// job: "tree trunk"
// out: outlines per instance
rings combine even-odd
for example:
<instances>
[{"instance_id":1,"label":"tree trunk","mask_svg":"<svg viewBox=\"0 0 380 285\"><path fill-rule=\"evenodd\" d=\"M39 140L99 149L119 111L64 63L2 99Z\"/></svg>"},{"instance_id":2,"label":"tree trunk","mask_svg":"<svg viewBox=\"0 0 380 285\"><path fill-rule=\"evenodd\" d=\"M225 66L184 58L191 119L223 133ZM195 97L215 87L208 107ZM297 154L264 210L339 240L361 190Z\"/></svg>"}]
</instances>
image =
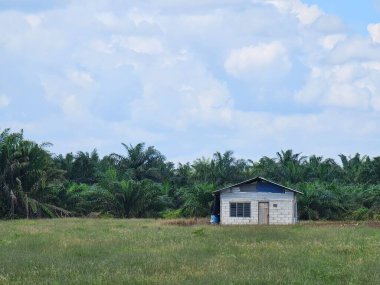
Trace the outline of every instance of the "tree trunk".
<instances>
[{"instance_id":1,"label":"tree trunk","mask_svg":"<svg viewBox=\"0 0 380 285\"><path fill-rule=\"evenodd\" d=\"M26 214L26 218L29 219L29 206L27 194L25 194L25 202Z\"/></svg>"},{"instance_id":2,"label":"tree trunk","mask_svg":"<svg viewBox=\"0 0 380 285\"><path fill-rule=\"evenodd\" d=\"M14 219L14 200L15 199L11 198L11 219Z\"/></svg>"}]
</instances>

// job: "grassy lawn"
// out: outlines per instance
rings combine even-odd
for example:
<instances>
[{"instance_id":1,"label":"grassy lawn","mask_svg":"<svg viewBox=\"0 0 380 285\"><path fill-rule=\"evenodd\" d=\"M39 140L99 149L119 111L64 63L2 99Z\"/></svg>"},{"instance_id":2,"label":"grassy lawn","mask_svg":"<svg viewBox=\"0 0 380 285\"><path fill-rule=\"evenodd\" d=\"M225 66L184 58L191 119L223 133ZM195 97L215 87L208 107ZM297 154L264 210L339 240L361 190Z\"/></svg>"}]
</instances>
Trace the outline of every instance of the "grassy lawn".
<instances>
[{"instance_id":1,"label":"grassy lawn","mask_svg":"<svg viewBox=\"0 0 380 285\"><path fill-rule=\"evenodd\" d=\"M304 224L293 226L221 226L199 225L190 226L170 225L165 221L157 220L77 219L69 219L0 221L0 284L380 284L380 229L363 224L357 225L327 224Z\"/></svg>"}]
</instances>

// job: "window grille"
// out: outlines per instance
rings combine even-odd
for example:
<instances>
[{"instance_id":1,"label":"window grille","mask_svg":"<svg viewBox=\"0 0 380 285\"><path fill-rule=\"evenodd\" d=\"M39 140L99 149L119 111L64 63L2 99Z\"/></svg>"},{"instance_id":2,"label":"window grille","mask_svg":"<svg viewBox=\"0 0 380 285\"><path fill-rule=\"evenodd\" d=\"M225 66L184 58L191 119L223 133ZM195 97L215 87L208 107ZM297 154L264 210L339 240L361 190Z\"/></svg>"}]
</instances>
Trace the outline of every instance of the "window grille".
<instances>
[{"instance_id":1,"label":"window grille","mask_svg":"<svg viewBox=\"0 0 380 285\"><path fill-rule=\"evenodd\" d=\"M230 217L251 217L251 210L250 203L230 203Z\"/></svg>"}]
</instances>

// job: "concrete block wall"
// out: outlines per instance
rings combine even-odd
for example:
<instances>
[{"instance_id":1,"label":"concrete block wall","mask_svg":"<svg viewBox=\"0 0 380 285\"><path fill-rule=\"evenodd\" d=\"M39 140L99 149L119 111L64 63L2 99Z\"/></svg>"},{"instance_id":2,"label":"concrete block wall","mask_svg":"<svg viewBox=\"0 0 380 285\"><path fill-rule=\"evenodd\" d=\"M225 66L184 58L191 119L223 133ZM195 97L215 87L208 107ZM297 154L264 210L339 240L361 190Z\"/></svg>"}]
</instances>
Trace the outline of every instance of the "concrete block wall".
<instances>
[{"instance_id":1,"label":"concrete block wall","mask_svg":"<svg viewBox=\"0 0 380 285\"><path fill-rule=\"evenodd\" d=\"M228 191L221 193L221 224L258 224L258 202L269 202L269 224L290 224L294 223L294 216L293 218L294 210L293 208L294 204L294 197L293 193L276 193L244 192L231 192ZM230 217L230 202L251 202L251 218ZM277 204L276 209L272 204Z\"/></svg>"},{"instance_id":2,"label":"concrete block wall","mask_svg":"<svg viewBox=\"0 0 380 285\"><path fill-rule=\"evenodd\" d=\"M258 213L258 204L246 199L247 198L237 198L232 200L228 199L221 199L221 224L257 224L258 222L258 215L253 213ZM251 202L251 216L250 218L234 217L230 217L230 202L240 202L242 203L247 202Z\"/></svg>"},{"instance_id":3,"label":"concrete block wall","mask_svg":"<svg viewBox=\"0 0 380 285\"><path fill-rule=\"evenodd\" d=\"M293 213L294 213L293 206L293 201L291 200L273 200L269 201L269 224L291 224L294 222ZM277 204L277 207L274 207L274 204Z\"/></svg>"}]
</instances>

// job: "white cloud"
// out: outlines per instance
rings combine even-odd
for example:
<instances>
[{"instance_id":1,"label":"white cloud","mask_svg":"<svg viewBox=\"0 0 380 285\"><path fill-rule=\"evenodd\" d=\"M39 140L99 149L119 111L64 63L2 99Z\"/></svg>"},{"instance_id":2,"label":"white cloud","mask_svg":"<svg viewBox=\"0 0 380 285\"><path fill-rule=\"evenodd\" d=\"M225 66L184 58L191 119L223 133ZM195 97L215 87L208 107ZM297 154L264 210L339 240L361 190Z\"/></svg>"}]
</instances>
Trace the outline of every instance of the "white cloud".
<instances>
[{"instance_id":1,"label":"white cloud","mask_svg":"<svg viewBox=\"0 0 380 285\"><path fill-rule=\"evenodd\" d=\"M371 61L369 62L363 62L363 67L367 69L372 70L380 71L380 61Z\"/></svg>"},{"instance_id":2,"label":"white cloud","mask_svg":"<svg viewBox=\"0 0 380 285\"><path fill-rule=\"evenodd\" d=\"M311 73L305 85L296 93L295 98L297 101L308 104L316 104L335 107L358 109L365 109L372 108L377 109L377 102L378 90L380 90L380 85L377 79L380 75L380 71L375 63L362 62L364 63L349 63L341 65L323 66L314 69L314 72Z\"/></svg>"},{"instance_id":3,"label":"white cloud","mask_svg":"<svg viewBox=\"0 0 380 285\"><path fill-rule=\"evenodd\" d=\"M46 21L51 24L43 25L45 19L43 15L25 14L15 11L0 12L0 44L2 52L10 52L14 57L23 59L24 63L27 61L32 61L36 64L43 64L47 62L51 63L56 61L64 56L68 50L68 43L65 37L65 33L61 30L55 27L56 23L51 18L47 17Z\"/></svg>"},{"instance_id":4,"label":"white cloud","mask_svg":"<svg viewBox=\"0 0 380 285\"><path fill-rule=\"evenodd\" d=\"M154 16L145 12L139 11L138 9L134 8L129 12L129 17L133 22L136 26L139 26L146 23L152 25L156 23Z\"/></svg>"},{"instance_id":5,"label":"white cloud","mask_svg":"<svg viewBox=\"0 0 380 285\"><path fill-rule=\"evenodd\" d=\"M358 88L350 84L332 84L329 88L326 94L326 98L323 103L327 105L332 106L352 108L368 108L369 104L369 99L370 97L366 89Z\"/></svg>"},{"instance_id":6,"label":"white cloud","mask_svg":"<svg viewBox=\"0 0 380 285\"><path fill-rule=\"evenodd\" d=\"M94 82L94 80L90 73L83 71L75 70L71 70L73 71L68 72L68 78L75 83L82 86L90 84Z\"/></svg>"},{"instance_id":7,"label":"white cloud","mask_svg":"<svg viewBox=\"0 0 380 285\"><path fill-rule=\"evenodd\" d=\"M163 52L163 48L162 44L160 40L156 38L150 37L130 36L126 37L118 35L114 35L112 41L114 45L119 45L120 47L129 49L137 53L148 54L152 54L154 55Z\"/></svg>"},{"instance_id":8,"label":"white cloud","mask_svg":"<svg viewBox=\"0 0 380 285\"><path fill-rule=\"evenodd\" d=\"M323 36L319 41L320 44L324 49L329 50L333 49L338 43L343 41L345 40L347 36L343 34L330 34L332 35Z\"/></svg>"},{"instance_id":9,"label":"white cloud","mask_svg":"<svg viewBox=\"0 0 380 285\"><path fill-rule=\"evenodd\" d=\"M380 23L376 23L378 24L369 24L367 27L367 29L371 37L373 42L378 43L380 43Z\"/></svg>"},{"instance_id":10,"label":"white cloud","mask_svg":"<svg viewBox=\"0 0 380 285\"><path fill-rule=\"evenodd\" d=\"M74 121L80 120L84 120L89 119L90 115L86 107L85 108L75 95L67 95L69 96L65 97L62 103L62 108L67 118Z\"/></svg>"},{"instance_id":11,"label":"white cloud","mask_svg":"<svg viewBox=\"0 0 380 285\"><path fill-rule=\"evenodd\" d=\"M92 47L98 52L109 54L113 54L119 50L123 50L127 49L139 54L153 55L157 55L164 52L163 44L160 39L155 37L135 36L126 36L117 34L113 34L110 40L107 41L98 39L92 42Z\"/></svg>"},{"instance_id":12,"label":"white cloud","mask_svg":"<svg viewBox=\"0 0 380 285\"><path fill-rule=\"evenodd\" d=\"M89 123L94 117L91 113L90 109L91 107L91 102L95 100L97 94L94 85L95 82L90 73L80 70L74 70L76 69L56 74L44 74L40 76L40 84L44 91L44 95L48 102L59 108L63 115L63 119L70 121L81 120L82 123Z\"/></svg>"},{"instance_id":13,"label":"white cloud","mask_svg":"<svg viewBox=\"0 0 380 285\"><path fill-rule=\"evenodd\" d=\"M25 16L25 19L30 26L31 28L35 29L39 27L42 21L42 17L38 15L34 15L33 14Z\"/></svg>"},{"instance_id":14,"label":"white cloud","mask_svg":"<svg viewBox=\"0 0 380 285\"><path fill-rule=\"evenodd\" d=\"M10 104L10 100L9 97L8 97L5 95L0 95L0 108L2 108L6 107Z\"/></svg>"},{"instance_id":15,"label":"white cloud","mask_svg":"<svg viewBox=\"0 0 380 285\"><path fill-rule=\"evenodd\" d=\"M117 25L118 21L118 19L111 13L101 13L97 15L96 14L96 18L104 25L109 27L113 27Z\"/></svg>"},{"instance_id":16,"label":"white cloud","mask_svg":"<svg viewBox=\"0 0 380 285\"><path fill-rule=\"evenodd\" d=\"M377 43L377 24L368 25L370 36L360 36L345 28L338 17L324 13L315 5L308 5L299 0L236 0L174 1L162 0L142 2L133 0L126 6L119 1L71 1L68 5L32 14L16 11L0 12L0 56L11 68L0 72L3 92L12 93L12 105L8 97L0 98L0 106L10 106L0 111L0 121L5 124L8 117L17 117L21 122L9 122L9 126L26 126L31 132L57 144L57 151L77 151L79 147L91 150L96 145L102 153L116 152L121 141L135 143L141 141L154 144L170 157L193 157L199 154L208 154L216 150L233 149L245 156L268 155L287 147L306 152L327 154L353 150L360 144L365 151L378 151L378 143L380 100L380 47ZM355 143L340 143L350 141L355 138Z\"/></svg>"},{"instance_id":17,"label":"white cloud","mask_svg":"<svg viewBox=\"0 0 380 285\"><path fill-rule=\"evenodd\" d=\"M114 49L112 44L99 39L96 39L92 44L92 48L93 46L94 50L100 53L110 54L114 53Z\"/></svg>"},{"instance_id":18,"label":"white cloud","mask_svg":"<svg viewBox=\"0 0 380 285\"><path fill-rule=\"evenodd\" d=\"M376 111L380 111L380 96L375 96L377 97L373 97L371 103L373 107Z\"/></svg>"},{"instance_id":19,"label":"white cloud","mask_svg":"<svg viewBox=\"0 0 380 285\"><path fill-rule=\"evenodd\" d=\"M264 154L271 156L275 154L267 149L275 150L277 148L287 149L288 148L294 149L307 155L309 154L322 153L325 155L336 156L338 151L343 152L351 153L358 148L356 144L366 138L373 138L379 130L378 117L367 113L358 113L352 117L352 110L346 111L341 111L327 110L320 113L283 115L260 112L238 112L233 115L234 120L234 124L229 133L234 134L229 137L228 141L236 150L255 149L252 153L259 153L256 158L261 158ZM376 153L375 144L366 144L365 153Z\"/></svg>"},{"instance_id":20,"label":"white cloud","mask_svg":"<svg viewBox=\"0 0 380 285\"><path fill-rule=\"evenodd\" d=\"M166 129L174 129L178 131L184 131L196 125L199 126L205 125L210 126L222 126L229 123L230 118L230 113L233 107L233 101L226 86L214 78L210 72L193 55L182 50L177 54L163 56L159 60L140 65L136 70L142 80L144 88L142 97L137 98L131 102L131 110L132 120L141 124L151 125L153 124L157 127L162 127ZM161 120L156 120L158 116Z\"/></svg>"},{"instance_id":21,"label":"white cloud","mask_svg":"<svg viewBox=\"0 0 380 285\"><path fill-rule=\"evenodd\" d=\"M323 14L317 5L307 5L298 0L258 0L257 2L261 2L268 3L273 5L283 13L291 13L295 15L298 19L301 24L306 25L310 25Z\"/></svg>"},{"instance_id":22,"label":"white cloud","mask_svg":"<svg viewBox=\"0 0 380 285\"><path fill-rule=\"evenodd\" d=\"M284 46L278 42L273 42L271 43L262 43L255 45L248 46L232 50L226 60L224 65L227 72L237 77L252 77L267 73L268 76L272 76L276 74L286 73L291 68L291 64L287 55L287 52Z\"/></svg>"},{"instance_id":23,"label":"white cloud","mask_svg":"<svg viewBox=\"0 0 380 285\"><path fill-rule=\"evenodd\" d=\"M182 127L187 126L190 124L198 123L201 125L205 123L212 125L220 125L224 126L231 122L233 109L233 101L226 87L211 78L209 78L204 81L205 86L199 86L183 91L185 95L181 103L187 106L186 110L181 111L178 122Z\"/></svg>"}]
</instances>

